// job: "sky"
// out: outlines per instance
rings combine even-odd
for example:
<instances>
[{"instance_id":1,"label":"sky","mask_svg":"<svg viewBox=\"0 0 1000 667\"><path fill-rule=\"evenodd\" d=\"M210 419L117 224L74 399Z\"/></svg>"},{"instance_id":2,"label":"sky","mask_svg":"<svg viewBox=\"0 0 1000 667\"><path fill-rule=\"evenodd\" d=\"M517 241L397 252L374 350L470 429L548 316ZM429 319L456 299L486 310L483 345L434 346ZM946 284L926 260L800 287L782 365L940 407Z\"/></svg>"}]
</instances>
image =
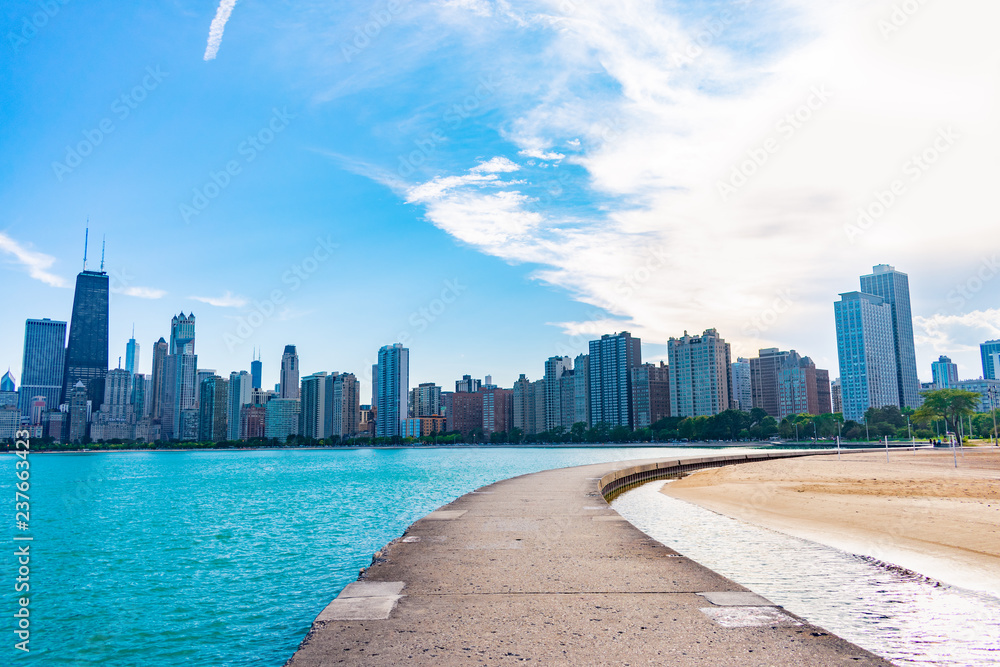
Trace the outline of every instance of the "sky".
<instances>
[{"instance_id":1,"label":"sky","mask_svg":"<svg viewBox=\"0 0 1000 667\"><path fill-rule=\"evenodd\" d=\"M401 341L411 349L410 383L436 382L448 388L465 373L509 387L521 372L538 379L548 356L586 352L588 340L624 329L642 338L644 360L665 360L667 339L713 327L732 345L734 359L768 346L797 350L838 375L832 303L878 263L909 273L920 377L930 381L930 363L943 353L957 362L962 378L980 377L979 342L1000 337L1000 253L996 199L1000 138L998 4L990 0L696 1L608 0L402 0L293 2L167 0L145 3L9 0L0 11L0 363L20 378L25 318L69 319L89 219L89 269L99 267L101 239L111 280L110 359L115 367L134 326L142 372L149 372L151 348L178 312L196 313L198 365L221 373L248 368L255 349L262 355L265 384L275 383L283 347L295 343L303 372L355 372L366 390L379 346Z\"/></svg>"}]
</instances>

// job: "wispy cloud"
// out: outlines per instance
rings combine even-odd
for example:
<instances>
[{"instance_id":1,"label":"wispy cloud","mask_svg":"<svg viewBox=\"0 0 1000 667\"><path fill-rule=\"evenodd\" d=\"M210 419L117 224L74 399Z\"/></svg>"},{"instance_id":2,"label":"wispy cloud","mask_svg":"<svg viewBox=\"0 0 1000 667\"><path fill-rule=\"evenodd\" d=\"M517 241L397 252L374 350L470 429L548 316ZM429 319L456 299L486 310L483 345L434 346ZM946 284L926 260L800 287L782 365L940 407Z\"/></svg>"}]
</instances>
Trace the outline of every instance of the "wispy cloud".
<instances>
[{"instance_id":1,"label":"wispy cloud","mask_svg":"<svg viewBox=\"0 0 1000 667\"><path fill-rule=\"evenodd\" d=\"M236 308L245 306L250 301L246 298L241 296L235 295L230 291L226 291L223 295L219 297L193 296L189 298L217 307L229 307Z\"/></svg>"},{"instance_id":2,"label":"wispy cloud","mask_svg":"<svg viewBox=\"0 0 1000 667\"><path fill-rule=\"evenodd\" d=\"M163 297L168 293L164 290L155 288L138 286L128 286L130 287L112 288L111 291L115 293L138 298L155 300Z\"/></svg>"},{"instance_id":3,"label":"wispy cloud","mask_svg":"<svg viewBox=\"0 0 1000 667\"><path fill-rule=\"evenodd\" d=\"M64 288L69 287L68 282L62 277L47 271L57 261L53 256L30 250L3 232L0 232L0 252L7 254L23 267L31 277L51 286Z\"/></svg>"},{"instance_id":4,"label":"wispy cloud","mask_svg":"<svg viewBox=\"0 0 1000 667\"><path fill-rule=\"evenodd\" d=\"M914 316L915 334L915 343L920 344L929 344L937 354L949 354L957 352L978 350L978 345L983 339L1000 337L1000 309L977 310L962 314L935 314L928 317Z\"/></svg>"},{"instance_id":5,"label":"wispy cloud","mask_svg":"<svg viewBox=\"0 0 1000 667\"><path fill-rule=\"evenodd\" d=\"M229 19L237 0L221 0L214 18L211 24L208 39L204 56L204 60L207 61L215 59L220 47L226 24Z\"/></svg>"}]
</instances>

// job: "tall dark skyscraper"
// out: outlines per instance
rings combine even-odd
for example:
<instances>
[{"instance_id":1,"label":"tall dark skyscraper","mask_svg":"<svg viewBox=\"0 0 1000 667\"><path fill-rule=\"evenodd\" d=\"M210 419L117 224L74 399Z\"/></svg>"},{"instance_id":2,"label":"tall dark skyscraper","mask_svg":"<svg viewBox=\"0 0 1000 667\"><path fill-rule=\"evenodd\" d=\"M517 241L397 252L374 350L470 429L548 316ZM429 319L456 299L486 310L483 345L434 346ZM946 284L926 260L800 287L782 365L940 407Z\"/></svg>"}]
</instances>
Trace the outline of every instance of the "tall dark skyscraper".
<instances>
[{"instance_id":1,"label":"tall dark skyscraper","mask_svg":"<svg viewBox=\"0 0 1000 667\"><path fill-rule=\"evenodd\" d=\"M299 398L300 393L299 366L299 360L295 345L286 345L282 357L280 367L280 398L289 398L294 399Z\"/></svg>"},{"instance_id":2,"label":"tall dark skyscraper","mask_svg":"<svg viewBox=\"0 0 1000 667\"><path fill-rule=\"evenodd\" d=\"M22 417L30 417L33 399L38 396L44 396L47 410L58 409L64 389L63 375L65 371L66 322L46 319L30 319L26 321L21 383L18 406Z\"/></svg>"},{"instance_id":3,"label":"tall dark skyscraper","mask_svg":"<svg viewBox=\"0 0 1000 667\"><path fill-rule=\"evenodd\" d=\"M92 402L92 410L96 411L103 402L105 379L108 369L109 345L109 277L103 270L103 258L100 272L86 270L86 254L85 250L83 271L77 276L66 356L63 383L63 400L67 402L77 382L82 382L87 390L87 398Z\"/></svg>"},{"instance_id":4,"label":"tall dark skyscraper","mask_svg":"<svg viewBox=\"0 0 1000 667\"><path fill-rule=\"evenodd\" d=\"M250 368L251 380L252 389L261 389L262 373L262 363L259 358L259 351L258 354L258 358L252 360Z\"/></svg>"},{"instance_id":5,"label":"tall dark skyscraper","mask_svg":"<svg viewBox=\"0 0 1000 667\"><path fill-rule=\"evenodd\" d=\"M920 387L917 371L909 287L907 274L895 270L893 266L883 264L873 267L873 273L860 277L862 292L881 297L891 308L896 364L898 402L899 406L917 408L923 403L919 393Z\"/></svg>"},{"instance_id":6,"label":"tall dark skyscraper","mask_svg":"<svg viewBox=\"0 0 1000 667\"><path fill-rule=\"evenodd\" d=\"M162 419L163 407L166 360L168 355L168 345L164 338L160 337L153 347L151 381L149 401L149 415L152 420L157 421Z\"/></svg>"}]
</instances>

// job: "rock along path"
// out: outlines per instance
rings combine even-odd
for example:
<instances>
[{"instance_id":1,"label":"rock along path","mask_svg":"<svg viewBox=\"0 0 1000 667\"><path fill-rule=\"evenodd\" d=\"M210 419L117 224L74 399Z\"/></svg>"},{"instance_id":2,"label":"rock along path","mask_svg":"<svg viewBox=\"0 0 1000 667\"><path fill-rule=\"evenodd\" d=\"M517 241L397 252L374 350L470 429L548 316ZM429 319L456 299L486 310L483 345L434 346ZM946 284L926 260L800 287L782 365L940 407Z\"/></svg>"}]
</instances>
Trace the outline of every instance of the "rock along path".
<instances>
[{"instance_id":1,"label":"rock along path","mask_svg":"<svg viewBox=\"0 0 1000 667\"><path fill-rule=\"evenodd\" d=\"M569 665L891 665L887 661L803 621L735 583L651 539L613 511L599 492L599 478L612 472L650 461L629 461L551 470L501 481L461 497L412 524L403 536L383 549L359 581L351 584L320 614L299 649L287 663L289 667L340 665L503 665L510 664Z\"/></svg>"}]
</instances>

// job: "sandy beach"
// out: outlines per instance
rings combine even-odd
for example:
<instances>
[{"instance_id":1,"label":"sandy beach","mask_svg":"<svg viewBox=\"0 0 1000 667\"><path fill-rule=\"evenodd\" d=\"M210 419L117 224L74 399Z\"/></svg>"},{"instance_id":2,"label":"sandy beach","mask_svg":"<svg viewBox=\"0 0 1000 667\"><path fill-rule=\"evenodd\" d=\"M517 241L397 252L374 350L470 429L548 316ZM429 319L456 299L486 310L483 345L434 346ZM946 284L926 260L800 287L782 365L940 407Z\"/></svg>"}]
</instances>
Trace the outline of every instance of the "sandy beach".
<instances>
[{"instance_id":1,"label":"sandy beach","mask_svg":"<svg viewBox=\"0 0 1000 667\"><path fill-rule=\"evenodd\" d=\"M884 453L846 454L841 457L821 456L740 465L701 471L664 486L663 493L757 525L905 567L943 582L1000 596L1000 451L985 448L968 450L958 456L958 468L954 468L950 451L891 451L889 464Z\"/></svg>"}]
</instances>

